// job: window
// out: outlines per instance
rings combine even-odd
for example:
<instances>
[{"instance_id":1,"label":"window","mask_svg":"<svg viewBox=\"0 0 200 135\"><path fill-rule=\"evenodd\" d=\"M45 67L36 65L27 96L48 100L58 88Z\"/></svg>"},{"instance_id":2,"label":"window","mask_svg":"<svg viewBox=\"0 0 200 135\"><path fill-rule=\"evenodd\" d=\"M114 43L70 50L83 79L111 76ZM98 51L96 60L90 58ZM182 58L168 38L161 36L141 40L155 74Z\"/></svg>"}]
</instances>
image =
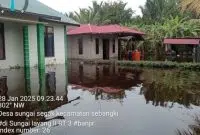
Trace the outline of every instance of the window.
<instances>
[{"instance_id":1,"label":"window","mask_svg":"<svg viewBox=\"0 0 200 135\"><path fill-rule=\"evenodd\" d=\"M113 39L113 53L115 53L115 39Z\"/></svg>"},{"instance_id":2,"label":"window","mask_svg":"<svg viewBox=\"0 0 200 135\"><path fill-rule=\"evenodd\" d=\"M4 33L4 24L0 23L0 60L5 60L5 46Z\"/></svg>"},{"instance_id":3,"label":"window","mask_svg":"<svg viewBox=\"0 0 200 135\"><path fill-rule=\"evenodd\" d=\"M52 27L46 26L45 29L45 57L54 57L54 28Z\"/></svg>"},{"instance_id":4,"label":"window","mask_svg":"<svg viewBox=\"0 0 200 135\"><path fill-rule=\"evenodd\" d=\"M99 54L99 39L96 39L96 54Z\"/></svg>"},{"instance_id":5,"label":"window","mask_svg":"<svg viewBox=\"0 0 200 135\"><path fill-rule=\"evenodd\" d=\"M79 51L79 55L82 55L83 53L83 42L82 38L79 38L78 41Z\"/></svg>"}]
</instances>

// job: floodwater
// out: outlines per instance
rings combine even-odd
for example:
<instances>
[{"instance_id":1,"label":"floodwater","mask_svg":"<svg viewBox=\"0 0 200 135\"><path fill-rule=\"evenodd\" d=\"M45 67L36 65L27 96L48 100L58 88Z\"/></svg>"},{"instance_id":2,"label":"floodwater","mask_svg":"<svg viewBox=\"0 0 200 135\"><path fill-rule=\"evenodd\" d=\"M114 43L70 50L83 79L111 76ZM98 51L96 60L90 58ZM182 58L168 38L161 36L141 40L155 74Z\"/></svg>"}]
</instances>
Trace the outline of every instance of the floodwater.
<instances>
[{"instance_id":1,"label":"floodwater","mask_svg":"<svg viewBox=\"0 0 200 135\"><path fill-rule=\"evenodd\" d=\"M1 129L9 128L20 129L29 129L36 130L35 134L68 135L133 135L178 135L179 131L182 132L187 131L194 132L191 127L196 124L197 117L200 116L200 72L189 71L171 70L121 68L115 65L87 65L74 61L69 63L67 68L63 65L47 67L46 72L42 72L38 75L38 69L31 69L30 78L24 80L24 74L23 69L11 70L0 70L0 84L1 96L11 97L30 96L42 96L57 97L56 101L25 102L25 107L20 109L12 107L1 109L4 112L47 112L52 115L45 116L29 117L27 115L19 116L0 116L1 121L28 122L44 122L37 126L31 125L26 125L4 126L0 123ZM27 135L32 133L23 133ZM20 133L18 129L18 134Z\"/></svg>"}]
</instances>

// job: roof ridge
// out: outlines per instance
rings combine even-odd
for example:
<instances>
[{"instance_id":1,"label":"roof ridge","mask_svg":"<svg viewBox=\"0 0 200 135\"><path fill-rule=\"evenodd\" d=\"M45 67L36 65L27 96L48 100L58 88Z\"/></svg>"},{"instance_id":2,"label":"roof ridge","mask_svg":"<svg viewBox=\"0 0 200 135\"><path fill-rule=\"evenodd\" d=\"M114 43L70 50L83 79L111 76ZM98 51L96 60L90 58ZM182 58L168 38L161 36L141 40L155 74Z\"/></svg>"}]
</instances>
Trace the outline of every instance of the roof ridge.
<instances>
[{"instance_id":1,"label":"roof ridge","mask_svg":"<svg viewBox=\"0 0 200 135\"><path fill-rule=\"evenodd\" d=\"M120 33L135 34L143 35L146 33L140 32L138 29L138 31L124 26L116 25L118 24L108 25L97 26L99 25L84 24L86 25L81 25L81 27L79 27L72 32L67 33L70 35L82 34L86 33L84 34L103 34L110 33L108 34L116 33Z\"/></svg>"}]
</instances>

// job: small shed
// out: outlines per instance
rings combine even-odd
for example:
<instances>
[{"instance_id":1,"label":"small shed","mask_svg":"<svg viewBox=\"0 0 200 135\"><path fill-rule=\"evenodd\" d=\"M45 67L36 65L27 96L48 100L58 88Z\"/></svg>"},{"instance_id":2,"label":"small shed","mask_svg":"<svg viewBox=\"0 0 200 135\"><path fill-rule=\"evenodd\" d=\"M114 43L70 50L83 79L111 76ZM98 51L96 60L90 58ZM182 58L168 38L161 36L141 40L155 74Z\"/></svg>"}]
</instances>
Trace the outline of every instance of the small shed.
<instances>
[{"instance_id":1,"label":"small shed","mask_svg":"<svg viewBox=\"0 0 200 135\"><path fill-rule=\"evenodd\" d=\"M179 61L184 62L200 62L200 38L165 38L164 41L165 49L167 56L167 58L171 58L170 59Z\"/></svg>"}]
</instances>

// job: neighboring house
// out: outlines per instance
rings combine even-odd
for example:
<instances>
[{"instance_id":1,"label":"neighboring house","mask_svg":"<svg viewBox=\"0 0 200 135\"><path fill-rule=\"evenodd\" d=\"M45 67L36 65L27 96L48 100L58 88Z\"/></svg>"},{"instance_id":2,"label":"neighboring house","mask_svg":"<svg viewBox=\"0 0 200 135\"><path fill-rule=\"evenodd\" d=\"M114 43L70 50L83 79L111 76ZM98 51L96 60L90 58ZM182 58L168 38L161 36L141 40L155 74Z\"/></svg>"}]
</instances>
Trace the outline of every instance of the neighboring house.
<instances>
[{"instance_id":1,"label":"neighboring house","mask_svg":"<svg viewBox=\"0 0 200 135\"><path fill-rule=\"evenodd\" d=\"M140 37L145 34L144 33L136 30L135 29L131 29L117 25L112 25L98 26L87 24L86 25L82 25L79 27L72 29L69 30L67 34L68 36L68 58L73 59L110 59L114 59L118 58L119 50L120 49L118 49L120 45L118 40L120 36L121 37L128 36Z\"/></svg>"},{"instance_id":2,"label":"neighboring house","mask_svg":"<svg viewBox=\"0 0 200 135\"><path fill-rule=\"evenodd\" d=\"M13 3L9 0L1 0L0 3L0 68L19 67L17 66L24 67L32 67L37 65L42 68L44 68L44 65L53 64L64 64L67 55L66 52L66 26L79 26L78 23L70 19L64 15L52 9L47 6L36 0L15 0L15 3Z\"/></svg>"},{"instance_id":3,"label":"neighboring house","mask_svg":"<svg viewBox=\"0 0 200 135\"><path fill-rule=\"evenodd\" d=\"M165 45L165 49L167 57L167 60L183 62L200 62L200 38L165 38L163 42Z\"/></svg>"}]
</instances>

